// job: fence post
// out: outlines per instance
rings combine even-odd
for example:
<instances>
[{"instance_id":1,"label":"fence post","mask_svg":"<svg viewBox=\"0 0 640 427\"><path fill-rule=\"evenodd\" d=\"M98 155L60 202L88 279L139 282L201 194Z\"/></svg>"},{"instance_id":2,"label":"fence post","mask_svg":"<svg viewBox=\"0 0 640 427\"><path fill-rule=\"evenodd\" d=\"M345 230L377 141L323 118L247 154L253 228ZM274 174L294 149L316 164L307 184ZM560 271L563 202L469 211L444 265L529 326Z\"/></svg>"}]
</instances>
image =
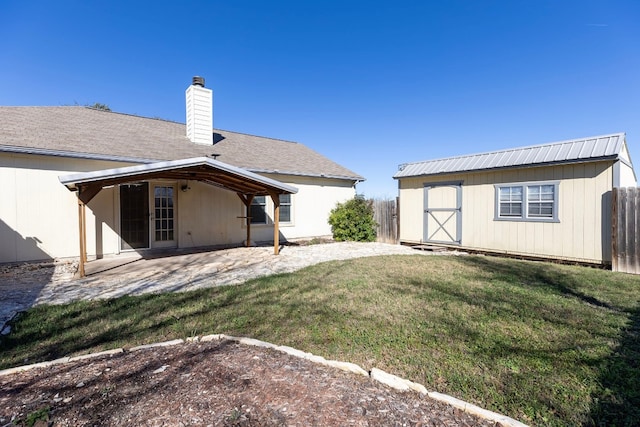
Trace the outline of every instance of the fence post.
<instances>
[{"instance_id":1,"label":"fence post","mask_svg":"<svg viewBox=\"0 0 640 427\"><path fill-rule=\"evenodd\" d=\"M611 253L612 257L612 271L619 271L620 267L618 258L619 250L619 244L618 239L619 235L618 226L618 217L619 211L618 207L619 189L617 188L613 188L612 193L612 225L611 229L612 237L612 249Z\"/></svg>"}]
</instances>

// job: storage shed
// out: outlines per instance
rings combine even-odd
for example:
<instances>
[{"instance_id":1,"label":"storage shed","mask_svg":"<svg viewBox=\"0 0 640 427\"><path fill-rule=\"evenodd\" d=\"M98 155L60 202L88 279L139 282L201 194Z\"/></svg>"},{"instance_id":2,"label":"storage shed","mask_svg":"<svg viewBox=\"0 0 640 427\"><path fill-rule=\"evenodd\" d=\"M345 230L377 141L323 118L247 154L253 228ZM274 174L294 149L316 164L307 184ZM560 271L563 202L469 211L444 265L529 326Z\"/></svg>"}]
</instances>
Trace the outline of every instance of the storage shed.
<instances>
[{"instance_id":1,"label":"storage shed","mask_svg":"<svg viewBox=\"0 0 640 427\"><path fill-rule=\"evenodd\" d=\"M393 178L398 180L399 204L400 242L406 244L427 244L452 246L479 251L598 264L611 264L612 188L636 186L636 177L628 150L624 133L611 134L471 155L402 164Z\"/></svg>"}]
</instances>

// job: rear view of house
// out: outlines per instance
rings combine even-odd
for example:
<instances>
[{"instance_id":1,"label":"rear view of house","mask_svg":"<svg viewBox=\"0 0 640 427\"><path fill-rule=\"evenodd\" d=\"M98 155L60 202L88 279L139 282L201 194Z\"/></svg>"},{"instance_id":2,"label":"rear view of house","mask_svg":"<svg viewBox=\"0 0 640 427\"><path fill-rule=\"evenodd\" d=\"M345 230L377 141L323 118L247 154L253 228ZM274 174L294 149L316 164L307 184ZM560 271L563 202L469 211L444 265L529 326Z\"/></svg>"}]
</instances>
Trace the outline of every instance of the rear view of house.
<instances>
[{"instance_id":1,"label":"rear view of house","mask_svg":"<svg viewBox=\"0 0 640 427\"><path fill-rule=\"evenodd\" d=\"M613 134L479 154L403 164L393 177L399 181L400 241L407 244L423 243L453 246L481 251L609 265L611 261L611 197L613 187L636 187L636 177L627 147L624 133Z\"/></svg>"},{"instance_id":2,"label":"rear view of house","mask_svg":"<svg viewBox=\"0 0 640 427\"><path fill-rule=\"evenodd\" d=\"M196 77L186 91L186 124L77 106L45 107L0 107L0 263L84 256L90 258L127 251L160 248L182 248L267 242L312 238L332 234L326 218L335 204L355 196L355 186L363 177L299 143L213 129L213 93L204 84L204 79Z\"/></svg>"}]
</instances>

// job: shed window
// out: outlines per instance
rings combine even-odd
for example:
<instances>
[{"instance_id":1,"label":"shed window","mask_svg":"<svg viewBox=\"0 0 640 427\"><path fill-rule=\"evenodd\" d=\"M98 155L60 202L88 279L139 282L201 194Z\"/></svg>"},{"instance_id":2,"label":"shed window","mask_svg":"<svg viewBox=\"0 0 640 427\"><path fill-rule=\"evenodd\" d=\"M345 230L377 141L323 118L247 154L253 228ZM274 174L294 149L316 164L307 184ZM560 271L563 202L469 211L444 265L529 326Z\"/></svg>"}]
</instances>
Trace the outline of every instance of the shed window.
<instances>
[{"instance_id":1,"label":"shed window","mask_svg":"<svg viewBox=\"0 0 640 427\"><path fill-rule=\"evenodd\" d=\"M554 185L535 185L533 186L527 186L527 191L528 217L553 218L554 206Z\"/></svg>"},{"instance_id":2,"label":"shed window","mask_svg":"<svg viewBox=\"0 0 640 427\"><path fill-rule=\"evenodd\" d=\"M512 187L499 187L499 195L500 217L522 217L523 191L523 187L519 186L514 186Z\"/></svg>"},{"instance_id":3,"label":"shed window","mask_svg":"<svg viewBox=\"0 0 640 427\"><path fill-rule=\"evenodd\" d=\"M523 183L503 185L496 185L496 211L495 220L501 220L538 221L545 221L558 222L558 182L546 183Z\"/></svg>"}]
</instances>

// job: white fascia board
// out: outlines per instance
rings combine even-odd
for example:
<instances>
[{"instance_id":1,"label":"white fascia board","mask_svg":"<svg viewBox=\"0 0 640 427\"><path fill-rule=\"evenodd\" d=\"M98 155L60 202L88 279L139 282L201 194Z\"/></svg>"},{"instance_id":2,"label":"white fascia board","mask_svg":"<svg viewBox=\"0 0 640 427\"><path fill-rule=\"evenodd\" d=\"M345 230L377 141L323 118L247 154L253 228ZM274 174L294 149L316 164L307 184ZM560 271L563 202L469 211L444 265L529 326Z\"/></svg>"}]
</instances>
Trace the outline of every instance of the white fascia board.
<instances>
[{"instance_id":1,"label":"white fascia board","mask_svg":"<svg viewBox=\"0 0 640 427\"><path fill-rule=\"evenodd\" d=\"M150 163L157 162L159 159L152 159L110 155L96 154L59 150L55 150L38 148L11 146L6 146L0 145L0 152L5 152L18 154L39 155L46 156L65 157L91 160L112 161L131 163Z\"/></svg>"},{"instance_id":2,"label":"white fascia board","mask_svg":"<svg viewBox=\"0 0 640 427\"><path fill-rule=\"evenodd\" d=\"M358 176L337 175L320 173L321 174L315 174L273 169L261 169L251 168L250 171L258 173L263 173L283 175L296 176L315 178L322 178L337 179L356 182L355 183L367 181L364 177Z\"/></svg>"}]
</instances>

